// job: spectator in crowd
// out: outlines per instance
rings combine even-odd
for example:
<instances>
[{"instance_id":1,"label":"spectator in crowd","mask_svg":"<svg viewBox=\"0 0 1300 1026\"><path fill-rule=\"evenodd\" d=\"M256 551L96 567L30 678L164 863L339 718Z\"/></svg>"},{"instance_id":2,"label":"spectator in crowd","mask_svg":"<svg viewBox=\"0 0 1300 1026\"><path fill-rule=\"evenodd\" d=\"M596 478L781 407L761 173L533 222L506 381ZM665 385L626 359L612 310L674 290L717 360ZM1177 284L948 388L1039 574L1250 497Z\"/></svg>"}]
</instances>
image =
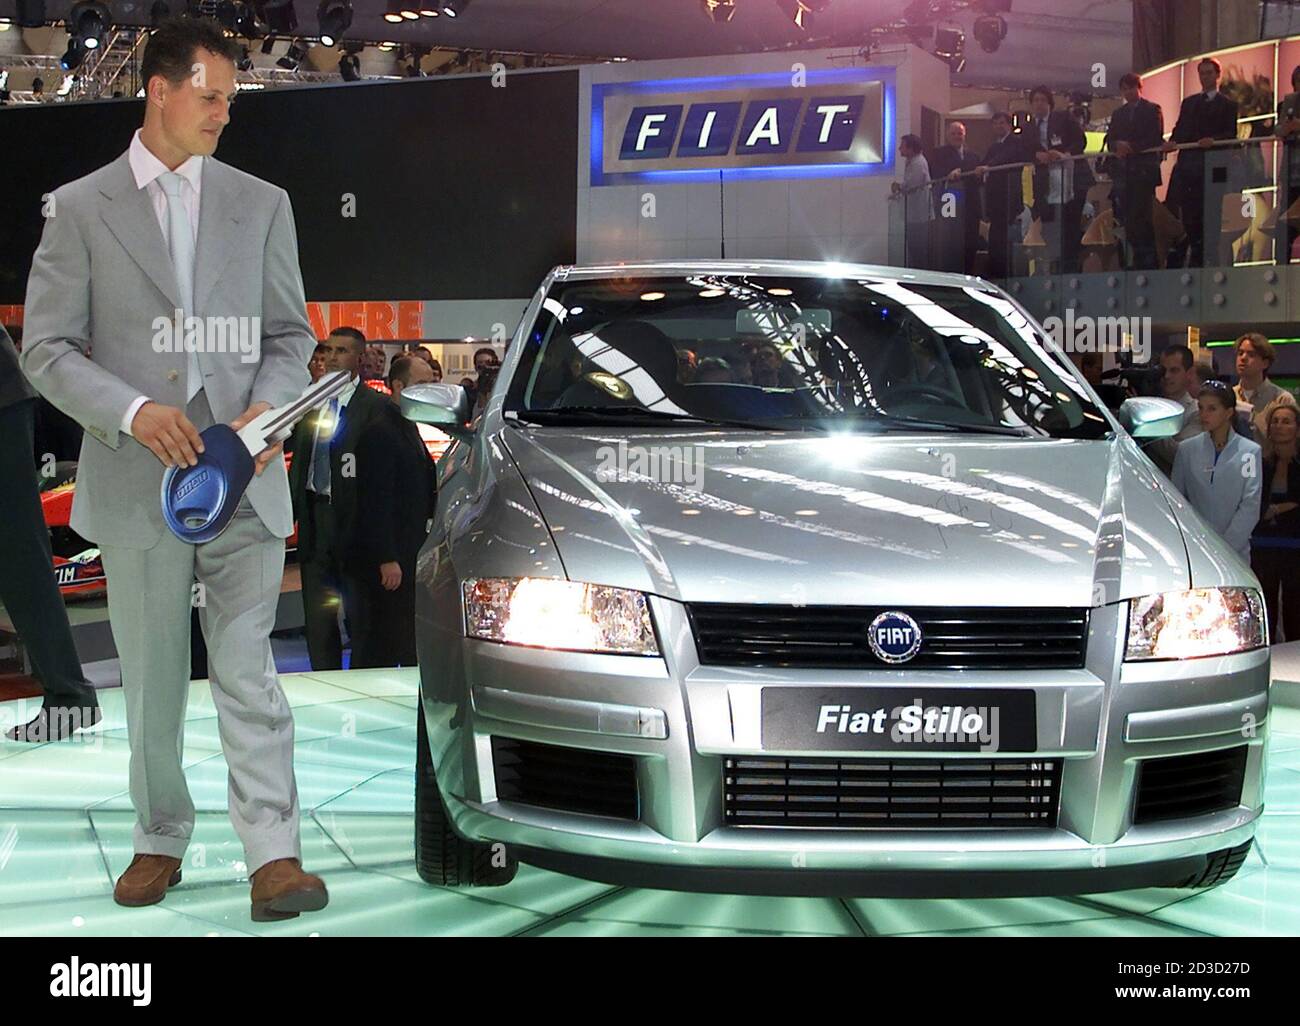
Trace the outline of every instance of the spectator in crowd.
<instances>
[{"instance_id":1,"label":"spectator in crowd","mask_svg":"<svg viewBox=\"0 0 1300 1026\"><path fill-rule=\"evenodd\" d=\"M1195 361L1187 383L1189 395L1194 399L1198 398L1200 389L1205 382L1218 379L1212 360L1204 358Z\"/></svg>"},{"instance_id":2,"label":"spectator in crowd","mask_svg":"<svg viewBox=\"0 0 1300 1026\"><path fill-rule=\"evenodd\" d=\"M294 453L289 482L298 529L298 557L301 570L305 626L309 657L314 670L341 669L343 644L337 618L341 607L353 645L366 628L357 614L356 589L347 550L354 533L357 505L356 449L360 438L371 422L387 409L388 400L374 389L360 386L360 368L366 336L357 328L339 327L322 344L327 349L327 371L349 370L351 379L346 389L325 407L303 418L294 430Z\"/></svg>"},{"instance_id":3,"label":"spectator in crowd","mask_svg":"<svg viewBox=\"0 0 1300 1026\"><path fill-rule=\"evenodd\" d=\"M1082 236L1081 217L1084 197L1076 196L1074 163L1067 158L1084 152L1087 143L1084 131L1068 111L1055 111L1053 92L1047 86L1036 86L1031 93L1032 122L1028 130L1028 144L1036 165L1033 178L1033 214L1041 220L1048 247L1048 263L1059 263L1066 272L1078 271Z\"/></svg>"},{"instance_id":4,"label":"spectator in crowd","mask_svg":"<svg viewBox=\"0 0 1300 1026\"><path fill-rule=\"evenodd\" d=\"M63 600L53 575L50 537L40 503L38 479L33 465L35 393L20 370L17 352L4 328L0 329L0 526L0 598L29 655L43 694L42 707L30 721L10 729L6 735L10 740L38 743L59 740L98 723L102 716L94 688L86 681L76 650Z\"/></svg>"},{"instance_id":5,"label":"spectator in crowd","mask_svg":"<svg viewBox=\"0 0 1300 1026\"><path fill-rule=\"evenodd\" d=\"M36 76L32 82L31 89L33 100L40 102L45 102L48 98L44 91L45 84L43 78Z\"/></svg>"},{"instance_id":6,"label":"spectator in crowd","mask_svg":"<svg viewBox=\"0 0 1300 1026\"><path fill-rule=\"evenodd\" d=\"M682 348L676 350L677 368L677 379L679 383L689 383L695 379L697 360L697 355L693 350Z\"/></svg>"},{"instance_id":7,"label":"spectator in crowd","mask_svg":"<svg viewBox=\"0 0 1300 1026\"><path fill-rule=\"evenodd\" d=\"M430 383L441 383L443 376L443 369L440 363L433 355L431 351L423 346L418 346L414 351L415 355L425 360L431 369L433 376Z\"/></svg>"},{"instance_id":8,"label":"spectator in crowd","mask_svg":"<svg viewBox=\"0 0 1300 1026\"><path fill-rule=\"evenodd\" d=\"M921 139L913 134L906 134L899 141L899 153L904 162L902 181L892 183L892 196L900 199L904 207L905 252L906 266L918 269L928 269L930 261L930 236L933 211L932 198L928 188L931 178ZM758 370L756 365L755 376L757 382Z\"/></svg>"},{"instance_id":9,"label":"spectator in crowd","mask_svg":"<svg viewBox=\"0 0 1300 1026\"><path fill-rule=\"evenodd\" d=\"M1141 97L1142 82L1140 76L1130 72L1121 77L1119 86L1124 102L1112 115L1104 147L1110 154L1106 166L1111 176L1118 221L1124 228L1128 257L1127 266L1134 269L1154 269L1157 265L1153 216L1155 192L1161 181L1161 154L1142 152L1162 147L1164 139L1163 113L1160 106Z\"/></svg>"},{"instance_id":10,"label":"spectator in crowd","mask_svg":"<svg viewBox=\"0 0 1300 1026\"><path fill-rule=\"evenodd\" d=\"M357 584L357 600L365 629L354 641L350 667L415 666L415 561L427 535L429 519L433 516L436 491L435 467L416 426L399 413L400 396L406 387L432 382L432 372L427 361L409 353L394 358L389 377L391 397L382 413L373 418L359 440L357 452L357 514L348 554Z\"/></svg>"},{"instance_id":11,"label":"spectator in crowd","mask_svg":"<svg viewBox=\"0 0 1300 1026\"><path fill-rule=\"evenodd\" d=\"M1187 234L1185 257L1191 267L1203 267L1207 242L1211 249L1210 257L1212 264L1217 264L1221 227L1221 201L1224 185L1206 182L1207 151L1216 140L1231 140L1237 137L1238 104L1218 91L1222 68L1216 59L1206 56L1200 61L1197 68L1202 90L1184 99L1171 136L1163 148L1170 152L1177 144L1198 143L1200 148L1181 151L1171 176L1165 202L1181 221ZM1181 250L1170 253L1168 264L1170 268L1182 265L1184 254ZM1224 158L1220 155L1212 166L1221 166Z\"/></svg>"},{"instance_id":12,"label":"spectator in crowd","mask_svg":"<svg viewBox=\"0 0 1300 1026\"><path fill-rule=\"evenodd\" d=\"M1271 342L1261 334L1252 332L1240 336L1236 342L1236 367L1238 379L1235 391L1239 407L1249 422L1253 439L1267 449L1267 417L1275 405L1296 406L1295 396L1266 378L1267 373L1277 356Z\"/></svg>"},{"instance_id":13,"label":"spectator in crowd","mask_svg":"<svg viewBox=\"0 0 1300 1026\"><path fill-rule=\"evenodd\" d=\"M1183 426L1174 437L1153 439L1146 447L1147 454L1167 476L1171 475L1178 444L1201 432L1197 402L1189 393L1188 382L1192 372L1193 360L1191 350L1181 343L1168 346L1161 354L1159 361L1161 393L1163 397L1180 403L1184 408Z\"/></svg>"},{"instance_id":14,"label":"spectator in crowd","mask_svg":"<svg viewBox=\"0 0 1300 1026\"><path fill-rule=\"evenodd\" d=\"M1197 401L1199 417L1203 432L1180 443L1177 449L1171 480L1199 515L1246 561L1250 561L1250 538L1260 515L1262 453L1259 445L1232 430L1236 401L1232 388L1223 382L1207 382L1202 387Z\"/></svg>"},{"instance_id":15,"label":"spectator in crowd","mask_svg":"<svg viewBox=\"0 0 1300 1026\"><path fill-rule=\"evenodd\" d=\"M1264 461L1261 494L1261 515L1251 543L1251 566L1261 583L1267 610L1270 636L1273 640L1300 641L1300 456L1297 452L1298 411L1294 406L1276 405L1267 418L1267 432L1272 454ZM1283 639L1278 634L1279 621L1283 629Z\"/></svg>"},{"instance_id":16,"label":"spectator in crowd","mask_svg":"<svg viewBox=\"0 0 1300 1026\"><path fill-rule=\"evenodd\" d=\"M312 383L319 381L322 376L326 373L327 355L326 347L322 344L318 343L309 362L308 367Z\"/></svg>"},{"instance_id":17,"label":"spectator in crowd","mask_svg":"<svg viewBox=\"0 0 1300 1026\"><path fill-rule=\"evenodd\" d=\"M496 364L492 364L479 371L475 387L474 400L471 409L471 421L477 419L486 407L496 382L499 368Z\"/></svg>"},{"instance_id":18,"label":"spectator in crowd","mask_svg":"<svg viewBox=\"0 0 1300 1026\"><path fill-rule=\"evenodd\" d=\"M692 381L700 384L711 383L732 383L734 379L730 366L726 360L716 357L708 357L700 362Z\"/></svg>"},{"instance_id":19,"label":"spectator in crowd","mask_svg":"<svg viewBox=\"0 0 1300 1026\"><path fill-rule=\"evenodd\" d=\"M935 208L938 212L936 237L938 246L937 263L939 269L973 274L979 239L979 225L983 216L981 197L977 179L971 174L981 162L977 154L966 145L967 128L963 122L953 121L946 130L947 144L935 150L929 168L934 180Z\"/></svg>"},{"instance_id":20,"label":"spectator in crowd","mask_svg":"<svg viewBox=\"0 0 1300 1026\"><path fill-rule=\"evenodd\" d=\"M778 349L770 343L764 343L757 348L753 377L753 384L763 387L789 387L788 368Z\"/></svg>"},{"instance_id":21,"label":"spectator in crowd","mask_svg":"<svg viewBox=\"0 0 1300 1026\"><path fill-rule=\"evenodd\" d=\"M495 350L489 347L484 347L477 350L474 354L474 366L476 374L480 374L485 370L491 368L495 368L499 366L499 359Z\"/></svg>"},{"instance_id":22,"label":"spectator in crowd","mask_svg":"<svg viewBox=\"0 0 1300 1026\"><path fill-rule=\"evenodd\" d=\"M1008 113L998 112L991 118L995 139L985 156L983 164L977 167L984 182L985 195L983 206L989 223L987 276L996 279L1007 277L1011 269L1010 230L1023 208L1020 168L989 172L989 167L1026 162L1032 158L1032 152L1027 151L1024 135L1012 132L1012 120Z\"/></svg>"},{"instance_id":23,"label":"spectator in crowd","mask_svg":"<svg viewBox=\"0 0 1300 1026\"><path fill-rule=\"evenodd\" d=\"M364 381L384 380L387 357L384 349L381 345L373 344L366 347L363 353L359 369L360 378Z\"/></svg>"},{"instance_id":24,"label":"spectator in crowd","mask_svg":"<svg viewBox=\"0 0 1300 1026\"><path fill-rule=\"evenodd\" d=\"M1279 191L1278 208L1280 212L1287 212L1300 198L1300 66L1296 66L1291 73L1291 92L1284 97L1278 108L1275 132L1283 141L1283 156L1279 167L1278 180ZM1299 228L1288 218L1279 217L1279 223L1286 222L1286 232L1277 256L1280 263L1289 263Z\"/></svg>"}]
</instances>

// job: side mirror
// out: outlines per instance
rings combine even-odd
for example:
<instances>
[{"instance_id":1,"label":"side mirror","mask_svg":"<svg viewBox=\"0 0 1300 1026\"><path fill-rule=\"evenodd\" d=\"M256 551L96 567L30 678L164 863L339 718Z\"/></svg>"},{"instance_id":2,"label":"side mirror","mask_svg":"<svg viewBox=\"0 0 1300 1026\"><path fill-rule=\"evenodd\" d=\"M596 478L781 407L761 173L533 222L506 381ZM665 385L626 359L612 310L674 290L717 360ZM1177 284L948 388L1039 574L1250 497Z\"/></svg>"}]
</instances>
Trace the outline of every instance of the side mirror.
<instances>
[{"instance_id":1,"label":"side mirror","mask_svg":"<svg viewBox=\"0 0 1300 1026\"><path fill-rule=\"evenodd\" d=\"M407 387L402 390L400 398L400 408L402 415L413 422L431 425L458 439L468 439L475 433L466 423L470 414L468 396L462 386L453 384L422 384Z\"/></svg>"},{"instance_id":2,"label":"side mirror","mask_svg":"<svg viewBox=\"0 0 1300 1026\"><path fill-rule=\"evenodd\" d=\"M1184 407L1174 400L1152 397L1134 397L1124 400L1116 416L1133 438L1167 438L1175 435L1183 428L1185 413Z\"/></svg>"}]
</instances>

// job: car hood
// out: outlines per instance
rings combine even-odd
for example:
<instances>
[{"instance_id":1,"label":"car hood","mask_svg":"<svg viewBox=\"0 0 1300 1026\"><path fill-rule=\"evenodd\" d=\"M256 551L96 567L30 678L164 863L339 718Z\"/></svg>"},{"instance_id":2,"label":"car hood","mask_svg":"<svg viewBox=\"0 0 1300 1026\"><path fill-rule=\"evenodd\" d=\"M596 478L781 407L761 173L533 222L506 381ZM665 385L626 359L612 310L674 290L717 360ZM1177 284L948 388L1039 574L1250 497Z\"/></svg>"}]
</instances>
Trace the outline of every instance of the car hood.
<instances>
[{"instance_id":1,"label":"car hood","mask_svg":"<svg viewBox=\"0 0 1300 1026\"><path fill-rule=\"evenodd\" d=\"M959 435L846 435L737 431L645 432L528 426L506 428L501 436L540 507L569 578L652 592L683 601L876 605L1095 606L1141 594L1189 587L1188 561L1183 537L1157 473L1126 436L1094 441Z\"/></svg>"}]
</instances>

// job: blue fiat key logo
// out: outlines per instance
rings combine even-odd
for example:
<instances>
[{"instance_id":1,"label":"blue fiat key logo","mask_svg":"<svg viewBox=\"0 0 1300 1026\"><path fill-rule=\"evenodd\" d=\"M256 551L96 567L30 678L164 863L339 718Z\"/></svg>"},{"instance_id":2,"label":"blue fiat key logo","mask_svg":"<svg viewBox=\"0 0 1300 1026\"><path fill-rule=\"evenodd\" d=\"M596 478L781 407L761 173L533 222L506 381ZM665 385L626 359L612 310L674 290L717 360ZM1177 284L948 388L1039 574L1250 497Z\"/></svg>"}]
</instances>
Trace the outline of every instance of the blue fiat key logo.
<instances>
[{"instance_id":1,"label":"blue fiat key logo","mask_svg":"<svg viewBox=\"0 0 1300 1026\"><path fill-rule=\"evenodd\" d=\"M919 650L922 642L922 633L916 621L905 613L894 611L887 611L874 618L867 630L868 643L874 655L884 662L894 664L906 662L913 658Z\"/></svg>"}]
</instances>

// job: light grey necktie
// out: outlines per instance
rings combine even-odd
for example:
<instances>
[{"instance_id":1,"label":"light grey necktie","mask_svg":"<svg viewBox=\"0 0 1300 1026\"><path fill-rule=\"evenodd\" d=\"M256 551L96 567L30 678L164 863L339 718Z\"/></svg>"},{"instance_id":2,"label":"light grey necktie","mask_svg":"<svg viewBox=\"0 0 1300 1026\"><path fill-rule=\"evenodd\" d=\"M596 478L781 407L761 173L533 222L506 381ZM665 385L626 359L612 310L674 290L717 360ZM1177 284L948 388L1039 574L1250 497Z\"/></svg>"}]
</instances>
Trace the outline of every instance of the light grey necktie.
<instances>
[{"instance_id":1,"label":"light grey necktie","mask_svg":"<svg viewBox=\"0 0 1300 1026\"><path fill-rule=\"evenodd\" d=\"M195 255L195 244L190 219L181 194L184 178L176 172L164 172L158 179L167 198L168 228L168 246L185 315L189 316L194 314L193 282ZM202 386L202 377L197 352L187 350L186 402L192 400Z\"/></svg>"}]
</instances>

